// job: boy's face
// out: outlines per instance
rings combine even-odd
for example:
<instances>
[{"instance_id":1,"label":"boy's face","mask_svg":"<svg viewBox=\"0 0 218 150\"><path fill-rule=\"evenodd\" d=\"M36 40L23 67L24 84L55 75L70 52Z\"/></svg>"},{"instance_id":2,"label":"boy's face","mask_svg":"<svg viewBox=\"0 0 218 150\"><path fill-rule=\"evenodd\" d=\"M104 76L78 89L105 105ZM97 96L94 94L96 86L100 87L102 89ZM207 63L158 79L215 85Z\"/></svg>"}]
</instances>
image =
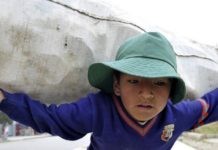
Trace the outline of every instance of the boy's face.
<instances>
[{"instance_id":1,"label":"boy's face","mask_svg":"<svg viewBox=\"0 0 218 150\"><path fill-rule=\"evenodd\" d=\"M165 107L169 97L171 86L170 80L167 78L153 78L151 79L138 77L121 73L119 77L119 79L115 79L114 82L114 91L115 95L120 96L123 104L128 113L135 119L138 121L146 121L151 119L161 112L164 108Z\"/></svg>"}]
</instances>

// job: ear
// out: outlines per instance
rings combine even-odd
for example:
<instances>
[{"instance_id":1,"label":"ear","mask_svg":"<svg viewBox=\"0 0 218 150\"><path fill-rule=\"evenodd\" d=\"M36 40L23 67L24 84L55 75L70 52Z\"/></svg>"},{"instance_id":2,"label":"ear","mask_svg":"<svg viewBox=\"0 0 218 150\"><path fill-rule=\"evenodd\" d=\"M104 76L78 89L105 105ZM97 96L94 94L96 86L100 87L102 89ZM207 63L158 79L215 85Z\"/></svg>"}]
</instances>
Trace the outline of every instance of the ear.
<instances>
[{"instance_id":1,"label":"ear","mask_svg":"<svg viewBox=\"0 0 218 150\"><path fill-rule=\"evenodd\" d=\"M113 89L114 93L116 96L120 96L120 84L116 77L114 75L113 79L114 77L113 84Z\"/></svg>"}]
</instances>

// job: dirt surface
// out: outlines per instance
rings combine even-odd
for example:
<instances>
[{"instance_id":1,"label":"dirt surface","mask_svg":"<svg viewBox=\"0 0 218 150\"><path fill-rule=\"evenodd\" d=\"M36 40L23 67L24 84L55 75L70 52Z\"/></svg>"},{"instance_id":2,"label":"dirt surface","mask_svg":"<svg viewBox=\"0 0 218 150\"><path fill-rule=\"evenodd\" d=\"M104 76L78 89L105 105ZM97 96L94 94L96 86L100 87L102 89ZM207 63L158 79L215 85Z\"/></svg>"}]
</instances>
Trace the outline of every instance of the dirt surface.
<instances>
[{"instance_id":1,"label":"dirt surface","mask_svg":"<svg viewBox=\"0 0 218 150\"><path fill-rule=\"evenodd\" d=\"M194 134L192 133L185 133L178 139L181 141L186 144L187 144L192 147L197 149L198 150L212 150L217 149L218 145L218 135L207 135L195 133ZM213 139L213 142L211 142L211 139Z\"/></svg>"}]
</instances>

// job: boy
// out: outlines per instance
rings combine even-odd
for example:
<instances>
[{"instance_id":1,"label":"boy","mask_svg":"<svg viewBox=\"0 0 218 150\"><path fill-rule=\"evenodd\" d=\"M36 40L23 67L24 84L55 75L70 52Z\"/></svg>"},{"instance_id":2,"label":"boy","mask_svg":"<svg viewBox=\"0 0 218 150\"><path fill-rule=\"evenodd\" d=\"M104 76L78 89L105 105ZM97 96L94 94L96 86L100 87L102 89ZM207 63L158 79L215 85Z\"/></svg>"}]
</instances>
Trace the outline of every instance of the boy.
<instances>
[{"instance_id":1,"label":"boy","mask_svg":"<svg viewBox=\"0 0 218 150\"><path fill-rule=\"evenodd\" d=\"M169 150L181 133L203 124L218 120L218 89L204 95L201 99L194 101L181 101L185 94L185 86L184 81L178 76L176 65L176 57L172 47L165 37L159 33L153 32L148 32L129 39L119 48L115 61L100 63L96 63L91 65L88 72L88 78L91 85L101 90L100 92L88 95L74 103L68 104L63 104L59 106L54 105L46 106L38 101L33 100L25 94L20 93L12 94L2 90L1 97L0 109L7 114L13 119L31 127L40 132L47 132L69 140L75 140L81 138L86 134L92 132L91 143L88 149L109 150L122 150L126 149L133 150Z\"/></svg>"}]
</instances>

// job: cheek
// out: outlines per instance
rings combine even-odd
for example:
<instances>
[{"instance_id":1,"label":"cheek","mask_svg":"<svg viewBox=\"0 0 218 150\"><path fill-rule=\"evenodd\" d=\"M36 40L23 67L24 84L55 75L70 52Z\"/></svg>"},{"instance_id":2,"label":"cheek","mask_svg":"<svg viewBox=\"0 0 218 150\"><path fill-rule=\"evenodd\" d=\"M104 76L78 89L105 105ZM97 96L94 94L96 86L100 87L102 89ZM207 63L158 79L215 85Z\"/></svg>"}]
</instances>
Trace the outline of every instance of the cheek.
<instances>
[{"instance_id":1,"label":"cheek","mask_svg":"<svg viewBox=\"0 0 218 150\"><path fill-rule=\"evenodd\" d=\"M167 99L169 98L170 92L168 91L162 91L158 92L158 95L160 98Z\"/></svg>"},{"instance_id":2,"label":"cheek","mask_svg":"<svg viewBox=\"0 0 218 150\"><path fill-rule=\"evenodd\" d=\"M170 91L169 89L163 89L165 90L160 90L156 91L155 95L158 103L162 105L165 105L163 104L167 103L168 99L169 99Z\"/></svg>"},{"instance_id":3,"label":"cheek","mask_svg":"<svg viewBox=\"0 0 218 150\"><path fill-rule=\"evenodd\" d=\"M170 87L162 87L164 88L157 89L156 93L161 97L165 97L166 98L167 97L168 98L170 94Z\"/></svg>"},{"instance_id":4,"label":"cheek","mask_svg":"<svg viewBox=\"0 0 218 150\"><path fill-rule=\"evenodd\" d=\"M121 89L121 98L123 103L126 107L130 107L135 105L136 102L135 101L136 95L134 94L135 93L130 90L128 90L122 91Z\"/></svg>"}]
</instances>

